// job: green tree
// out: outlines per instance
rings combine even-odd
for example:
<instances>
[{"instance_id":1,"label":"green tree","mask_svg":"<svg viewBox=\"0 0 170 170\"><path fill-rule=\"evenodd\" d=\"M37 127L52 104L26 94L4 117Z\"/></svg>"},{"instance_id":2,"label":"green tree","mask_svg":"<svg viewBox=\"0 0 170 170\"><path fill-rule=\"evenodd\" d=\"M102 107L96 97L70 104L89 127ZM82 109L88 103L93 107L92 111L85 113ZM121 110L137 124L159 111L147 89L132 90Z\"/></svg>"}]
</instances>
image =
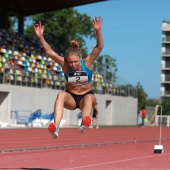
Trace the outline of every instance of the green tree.
<instances>
[{"instance_id":1,"label":"green tree","mask_svg":"<svg viewBox=\"0 0 170 170\"><path fill-rule=\"evenodd\" d=\"M116 73L118 69L117 70L116 59L107 54L108 55L104 54L106 55L100 55L97 59L94 65L95 71L98 73L102 74L104 78L107 82L115 82L116 80Z\"/></svg>"},{"instance_id":2,"label":"green tree","mask_svg":"<svg viewBox=\"0 0 170 170\"><path fill-rule=\"evenodd\" d=\"M159 101L152 99L147 99L147 106L150 106L155 107L155 106L160 104Z\"/></svg>"},{"instance_id":3,"label":"green tree","mask_svg":"<svg viewBox=\"0 0 170 170\"><path fill-rule=\"evenodd\" d=\"M163 97L162 100L161 104L162 106L162 114L165 115L170 115L170 97Z\"/></svg>"},{"instance_id":4,"label":"green tree","mask_svg":"<svg viewBox=\"0 0 170 170\"><path fill-rule=\"evenodd\" d=\"M11 17L9 18L10 26L9 31L14 32L16 32L15 24L17 23L17 17Z\"/></svg>"},{"instance_id":5,"label":"green tree","mask_svg":"<svg viewBox=\"0 0 170 170\"><path fill-rule=\"evenodd\" d=\"M141 85L139 81L138 84L136 86L138 101L138 108L139 110L142 106L146 106L147 102L147 95L144 90L142 85Z\"/></svg>"},{"instance_id":6,"label":"green tree","mask_svg":"<svg viewBox=\"0 0 170 170\"><path fill-rule=\"evenodd\" d=\"M69 42L74 39L78 40L82 46L83 56L87 56L87 49L85 41L83 38L86 37L92 39L90 38L95 38L95 34L92 23L92 19L87 15L85 14L81 14L76 10L72 8L67 8L69 9L66 9L55 11L39 14L31 16L34 25L36 22L41 21L44 26L45 24L45 29L44 36L55 51L55 48L53 47L57 47L57 52L61 54L65 54L65 51L68 47ZM28 35L35 36L34 30L33 29L33 25L29 25L24 32Z\"/></svg>"},{"instance_id":7,"label":"green tree","mask_svg":"<svg viewBox=\"0 0 170 170\"><path fill-rule=\"evenodd\" d=\"M123 85L122 87L125 91L125 95L128 96L132 96L136 97L137 95L137 91L135 87L130 84L126 84L128 85Z\"/></svg>"}]
</instances>

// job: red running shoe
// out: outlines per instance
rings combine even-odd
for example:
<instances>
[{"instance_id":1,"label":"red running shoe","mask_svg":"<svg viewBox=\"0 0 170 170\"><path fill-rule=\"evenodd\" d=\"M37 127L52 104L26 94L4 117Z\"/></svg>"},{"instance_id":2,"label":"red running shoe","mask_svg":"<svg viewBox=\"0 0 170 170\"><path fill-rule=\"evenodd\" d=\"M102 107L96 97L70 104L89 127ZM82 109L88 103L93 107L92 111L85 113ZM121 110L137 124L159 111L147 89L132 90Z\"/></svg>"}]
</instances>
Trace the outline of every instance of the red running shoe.
<instances>
[{"instance_id":1,"label":"red running shoe","mask_svg":"<svg viewBox=\"0 0 170 170\"><path fill-rule=\"evenodd\" d=\"M50 123L48 127L48 130L51 134L53 138L58 138L59 134L59 128L58 126L57 128L55 123Z\"/></svg>"},{"instance_id":2,"label":"red running shoe","mask_svg":"<svg viewBox=\"0 0 170 170\"><path fill-rule=\"evenodd\" d=\"M83 123L84 125L89 127L91 124L91 117L92 116L88 115L84 117L86 118L83 119Z\"/></svg>"},{"instance_id":3,"label":"red running shoe","mask_svg":"<svg viewBox=\"0 0 170 170\"><path fill-rule=\"evenodd\" d=\"M56 131L56 127L55 123L50 123L48 127L48 131L51 132L55 132Z\"/></svg>"}]
</instances>

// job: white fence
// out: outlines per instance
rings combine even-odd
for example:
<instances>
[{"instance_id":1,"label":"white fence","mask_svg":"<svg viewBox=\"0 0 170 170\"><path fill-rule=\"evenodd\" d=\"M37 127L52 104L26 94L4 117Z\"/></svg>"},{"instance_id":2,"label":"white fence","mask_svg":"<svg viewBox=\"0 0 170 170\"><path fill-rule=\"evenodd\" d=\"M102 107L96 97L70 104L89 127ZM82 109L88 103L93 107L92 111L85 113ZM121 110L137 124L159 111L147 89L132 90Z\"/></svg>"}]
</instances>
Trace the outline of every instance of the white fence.
<instances>
[{"instance_id":1,"label":"white fence","mask_svg":"<svg viewBox=\"0 0 170 170\"><path fill-rule=\"evenodd\" d=\"M170 127L170 116L168 116L162 115L162 126ZM159 115L157 115L155 119L152 119L152 121L150 125L151 126L160 126L161 120L161 116ZM142 122L142 119L140 115L138 115L138 124L139 126ZM150 121L152 117L151 116L147 116L148 121Z\"/></svg>"},{"instance_id":2,"label":"white fence","mask_svg":"<svg viewBox=\"0 0 170 170\"><path fill-rule=\"evenodd\" d=\"M162 126L166 126L169 127L170 125L170 116L168 116L162 115ZM159 115L156 116L156 120L157 124L156 122L157 126L159 126L161 122L161 116Z\"/></svg>"}]
</instances>

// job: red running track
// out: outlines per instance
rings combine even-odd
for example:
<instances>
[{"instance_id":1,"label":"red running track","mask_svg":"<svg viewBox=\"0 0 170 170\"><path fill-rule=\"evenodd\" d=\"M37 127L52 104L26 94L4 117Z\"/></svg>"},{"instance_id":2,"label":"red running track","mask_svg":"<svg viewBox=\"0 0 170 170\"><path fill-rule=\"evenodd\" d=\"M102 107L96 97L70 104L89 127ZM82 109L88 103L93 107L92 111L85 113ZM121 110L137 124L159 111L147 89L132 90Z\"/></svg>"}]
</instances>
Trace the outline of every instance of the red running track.
<instances>
[{"instance_id":1,"label":"red running track","mask_svg":"<svg viewBox=\"0 0 170 170\"><path fill-rule=\"evenodd\" d=\"M154 145L159 145L159 127L149 127L147 128L133 127L127 128L110 128L88 129L86 133L82 134L78 131L78 128L72 128L68 129L64 128L60 128L60 138L54 140L48 132L47 129L0 129L0 169L11 170L15 169L42 170L93 170L112 170L114 169L119 170L123 169L132 170L170 170L170 130L167 126L162 128L162 139L161 143L164 147L164 153L160 154L154 154ZM19 148L25 148L25 151L16 150Z\"/></svg>"}]
</instances>

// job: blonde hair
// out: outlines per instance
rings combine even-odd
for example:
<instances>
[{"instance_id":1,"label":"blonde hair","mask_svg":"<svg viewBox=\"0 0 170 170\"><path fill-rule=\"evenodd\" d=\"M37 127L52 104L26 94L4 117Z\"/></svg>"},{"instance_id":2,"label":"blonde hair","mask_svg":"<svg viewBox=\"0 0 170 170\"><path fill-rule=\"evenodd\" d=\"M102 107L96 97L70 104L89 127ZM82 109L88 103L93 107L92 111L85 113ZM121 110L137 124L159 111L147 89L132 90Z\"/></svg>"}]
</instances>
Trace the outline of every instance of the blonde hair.
<instances>
[{"instance_id":1,"label":"blonde hair","mask_svg":"<svg viewBox=\"0 0 170 170\"><path fill-rule=\"evenodd\" d=\"M70 46L66 51L66 57L70 55L76 55L80 57L82 57L82 53L81 49L80 44L79 42L75 40L71 40L70 42Z\"/></svg>"}]
</instances>

